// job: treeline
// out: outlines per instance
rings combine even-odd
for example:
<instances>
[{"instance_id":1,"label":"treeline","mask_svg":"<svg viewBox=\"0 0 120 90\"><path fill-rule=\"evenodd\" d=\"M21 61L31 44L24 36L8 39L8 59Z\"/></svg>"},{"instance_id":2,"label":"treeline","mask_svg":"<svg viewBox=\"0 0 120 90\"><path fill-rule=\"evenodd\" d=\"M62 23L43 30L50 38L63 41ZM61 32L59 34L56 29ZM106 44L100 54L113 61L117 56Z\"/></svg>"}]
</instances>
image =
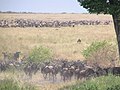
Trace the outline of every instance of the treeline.
<instances>
[{"instance_id":1,"label":"treeline","mask_svg":"<svg viewBox=\"0 0 120 90\"><path fill-rule=\"evenodd\" d=\"M16 14L37 14L37 12L20 12L8 11L0 11L0 13L5 13L9 14L7 13Z\"/></svg>"},{"instance_id":2,"label":"treeline","mask_svg":"<svg viewBox=\"0 0 120 90\"><path fill-rule=\"evenodd\" d=\"M21 12L9 11L0 11L0 13L5 13L9 14L7 13L16 14L51 14L52 12L51 13L47 12L46 13L42 12L27 12L23 11L25 12ZM58 14L78 14L73 12L70 13L66 12L62 12ZM89 14L87 13L81 13L84 14Z\"/></svg>"}]
</instances>

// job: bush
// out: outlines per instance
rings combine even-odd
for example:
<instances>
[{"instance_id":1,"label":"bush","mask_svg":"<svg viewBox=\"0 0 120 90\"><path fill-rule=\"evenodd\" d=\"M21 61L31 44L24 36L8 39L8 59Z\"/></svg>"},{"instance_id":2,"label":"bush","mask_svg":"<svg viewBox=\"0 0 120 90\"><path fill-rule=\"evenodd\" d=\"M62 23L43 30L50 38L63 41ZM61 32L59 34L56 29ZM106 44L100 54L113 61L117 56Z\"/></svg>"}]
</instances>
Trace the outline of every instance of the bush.
<instances>
[{"instance_id":1,"label":"bush","mask_svg":"<svg viewBox=\"0 0 120 90\"><path fill-rule=\"evenodd\" d=\"M86 82L80 83L80 82L74 85L70 86L66 86L60 89L61 90L120 90L120 77L118 76L108 75L110 76L104 76L98 77L94 79L85 81Z\"/></svg>"},{"instance_id":2,"label":"bush","mask_svg":"<svg viewBox=\"0 0 120 90\"><path fill-rule=\"evenodd\" d=\"M100 41L102 42L95 42L91 44L88 48L83 51L83 54L87 61L88 61L88 65L89 63L92 64L96 63L103 67L106 66L104 67L108 66L106 67L113 65L115 65L115 62L113 62L117 60L117 51L116 46L109 43L105 41Z\"/></svg>"},{"instance_id":3,"label":"bush","mask_svg":"<svg viewBox=\"0 0 120 90\"><path fill-rule=\"evenodd\" d=\"M20 86L18 83L11 79L3 79L5 80L0 80L0 90L36 90L35 87L33 87L29 85Z\"/></svg>"},{"instance_id":4,"label":"bush","mask_svg":"<svg viewBox=\"0 0 120 90\"><path fill-rule=\"evenodd\" d=\"M30 61L36 62L40 62L44 61L49 60L52 58L52 53L50 49L42 46L38 46L40 47L36 47L31 50L29 57Z\"/></svg>"},{"instance_id":5,"label":"bush","mask_svg":"<svg viewBox=\"0 0 120 90\"><path fill-rule=\"evenodd\" d=\"M83 55L86 59L90 57L92 54L100 49L105 47L107 44L107 42L105 41L100 41L102 42L95 41L97 42L94 42L88 47L84 50L83 51L82 53Z\"/></svg>"}]
</instances>

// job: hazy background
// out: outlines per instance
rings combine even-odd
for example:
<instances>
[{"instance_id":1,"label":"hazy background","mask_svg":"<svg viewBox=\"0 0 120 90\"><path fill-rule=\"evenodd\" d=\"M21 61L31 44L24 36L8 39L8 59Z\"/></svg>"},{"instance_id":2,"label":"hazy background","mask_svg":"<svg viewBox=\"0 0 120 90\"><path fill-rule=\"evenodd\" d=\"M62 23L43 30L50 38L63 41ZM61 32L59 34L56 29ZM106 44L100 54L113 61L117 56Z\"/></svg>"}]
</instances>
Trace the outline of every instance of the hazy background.
<instances>
[{"instance_id":1,"label":"hazy background","mask_svg":"<svg viewBox=\"0 0 120 90\"><path fill-rule=\"evenodd\" d=\"M49 13L60 13L64 12L71 13L86 13L87 11L88 10L81 8L83 7L80 7L78 2L76 1L78 0L0 0L0 11L7 11L22 12L34 12Z\"/></svg>"}]
</instances>

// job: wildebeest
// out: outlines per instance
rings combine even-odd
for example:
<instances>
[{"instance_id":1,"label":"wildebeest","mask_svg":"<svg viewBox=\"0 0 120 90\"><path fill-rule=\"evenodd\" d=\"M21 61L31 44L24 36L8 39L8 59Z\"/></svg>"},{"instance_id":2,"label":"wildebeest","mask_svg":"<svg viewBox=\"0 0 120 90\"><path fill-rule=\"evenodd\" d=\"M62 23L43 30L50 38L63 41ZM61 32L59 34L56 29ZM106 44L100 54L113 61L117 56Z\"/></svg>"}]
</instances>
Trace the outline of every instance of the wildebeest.
<instances>
[{"instance_id":1,"label":"wildebeest","mask_svg":"<svg viewBox=\"0 0 120 90\"><path fill-rule=\"evenodd\" d=\"M117 67L111 67L105 68L105 69L108 75L109 73L117 76L120 76L120 67L119 66Z\"/></svg>"},{"instance_id":2,"label":"wildebeest","mask_svg":"<svg viewBox=\"0 0 120 90\"><path fill-rule=\"evenodd\" d=\"M111 67L105 68L101 67L98 65L97 64L92 66L88 64L84 61L79 60L75 61L70 61L65 59L64 61L64 59L54 60L48 62L44 62L39 65L39 63L29 62L28 61L27 62L28 58L23 58L21 59L25 59L20 62L17 60L19 57L20 52L10 53L10 56L9 53L5 52L1 53L3 54L4 59L10 59L6 62L0 62L0 71L4 71L10 66L12 67L13 66L17 69L15 70L20 70L22 69L26 75L27 76L31 77L31 79L34 74L36 74L41 68L41 74L43 74L43 78L46 79L52 80L54 81L60 78L57 78L57 75L61 76L61 80L65 82L65 81L69 81L74 77L76 77L74 78L78 80L80 79L84 79L82 78L88 79L92 77L97 77L105 75L108 75L110 73L114 75L118 75L119 77L120 73L120 67ZM10 58L8 57L11 56Z\"/></svg>"},{"instance_id":3,"label":"wildebeest","mask_svg":"<svg viewBox=\"0 0 120 90\"><path fill-rule=\"evenodd\" d=\"M70 67L65 67L67 68L62 68L61 73L60 71L61 76L61 80L62 78L64 82L67 80L71 80L71 79L74 74L74 68Z\"/></svg>"},{"instance_id":4,"label":"wildebeest","mask_svg":"<svg viewBox=\"0 0 120 90\"><path fill-rule=\"evenodd\" d=\"M39 64L34 63L30 62L26 65L25 65L24 69L23 69L26 75L30 76L31 79L32 77L32 75L38 73L36 72L40 69Z\"/></svg>"},{"instance_id":5,"label":"wildebeest","mask_svg":"<svg viewBox=\"0 0 120 90\"><path fill-rule=\"evenodd\" d=\"M47 79L48 76L50 81L51 76L53 81L57 78L56 75L58 74L58 70L59 70L57 66L55 65L45 65L41 67L41 72L43 75L44 79Z\"/></svg>"},{"instance_id":6,"label":"wildebeest","mask_svg":"<svg viewBox=\"0 0 120 90\"><path fill-rule=\"evenodd\" d=\"M77 79L84 79L82 78L87 79L88 79L92 77L95 77L96 76L96 72L91 68L87 68L87 69L79 71L77 75Z\"/></svg>"},{"instance_id":7,"label":"wildebeest","mask_svg":"<svg viewBox=\"0 0 120 90\"><path fill-rule=\"evenodd\" d=\"M1 61L0 64L0 70L1 72L7 70L8 67L10 66L7 64L3 61Z\"/></svg>"},{"instance_id":8,"label":"wildebeest","mask_svg":"<svg viewBox=\"0 0 120 90\"><path fill-rule=\"evenodd\" d=\"M113 67L112 70L113 75L117 75L120 76L120 67Z\"/></svg>"},{"instance_id":9,"label":"wildebeest","mask_svg":"<svg viewBox=\"0 0 120 90\"><path fill-rule=\"evenodd\" d=\"M95 20L86 20L74 21L76 20L72 21L68 20L70 21L60 21L56 20L48 21L39 20L27 19L22 19L8 20L2 19L4 20L0 20L0 27L5 27L3 28L12 27L19 27L23 28L28 27L37 27L35 28L44 27L72 27L70 26L74 27L80 25L109 25L113 22L112 21L108 20L107 21Z\"/></svg>"}]
</instances>

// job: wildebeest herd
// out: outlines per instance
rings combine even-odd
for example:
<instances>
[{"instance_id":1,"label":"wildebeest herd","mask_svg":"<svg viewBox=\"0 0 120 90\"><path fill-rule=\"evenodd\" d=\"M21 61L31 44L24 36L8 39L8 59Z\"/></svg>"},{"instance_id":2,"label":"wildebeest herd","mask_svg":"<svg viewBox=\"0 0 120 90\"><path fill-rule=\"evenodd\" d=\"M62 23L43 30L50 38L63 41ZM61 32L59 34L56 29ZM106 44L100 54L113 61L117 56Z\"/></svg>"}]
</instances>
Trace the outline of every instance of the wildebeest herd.
<instances>
[{"instance_id":1,"label":"wildebeest herd","mask_svg":"<svg viewBox=\"0 0 120 90\"><path fill-rule=\"evenodd\" d=\"M87 61L76 60L70 61L62 59L60 59L48 61L36 63L28 60L30 58L23 58L19 59L19 54L22 52L16 52L9 55L10 54L6 52L2 52L4 58L0 62L0 72L3 72L8 70L6 69L11 69L11 67L13 67L17 70L19 70L23 71L26 75L27 76L31 78L32 78L32 76L38 72L40 72L42 74L44 79L47 80L45 79L51 80L51 78L54 83L59 77L63 82L68 81L74 78L74 79L78 80L83 79L88 79L97 77L105 75L108 75L110 73L114 75L118 75L119 77L120 73L120 68L119 66L115 67L111 67L103 68L99 66L99 64L88 65Z\"/></svg>"},{"instance_id":2,"label":"wildebeest herd","mask_svg":"<svg viewBox=\"0 0 120 90\"><path fill-rule=\"evenodd\" d=\"M77 20L69 21L61 21L57 20L45 21L41 20L27 19L17 19L11 20L4 19L0 20L0 27L5 27L3 28L12 27L23 27L21 28L30 27L37 27L35 28L44 27L72 27L82 25L111 25L109 24L114 23L110 20L102 20L104 21L98 20L85 20L75 21Z\"/></svg>"}]
</instances>

